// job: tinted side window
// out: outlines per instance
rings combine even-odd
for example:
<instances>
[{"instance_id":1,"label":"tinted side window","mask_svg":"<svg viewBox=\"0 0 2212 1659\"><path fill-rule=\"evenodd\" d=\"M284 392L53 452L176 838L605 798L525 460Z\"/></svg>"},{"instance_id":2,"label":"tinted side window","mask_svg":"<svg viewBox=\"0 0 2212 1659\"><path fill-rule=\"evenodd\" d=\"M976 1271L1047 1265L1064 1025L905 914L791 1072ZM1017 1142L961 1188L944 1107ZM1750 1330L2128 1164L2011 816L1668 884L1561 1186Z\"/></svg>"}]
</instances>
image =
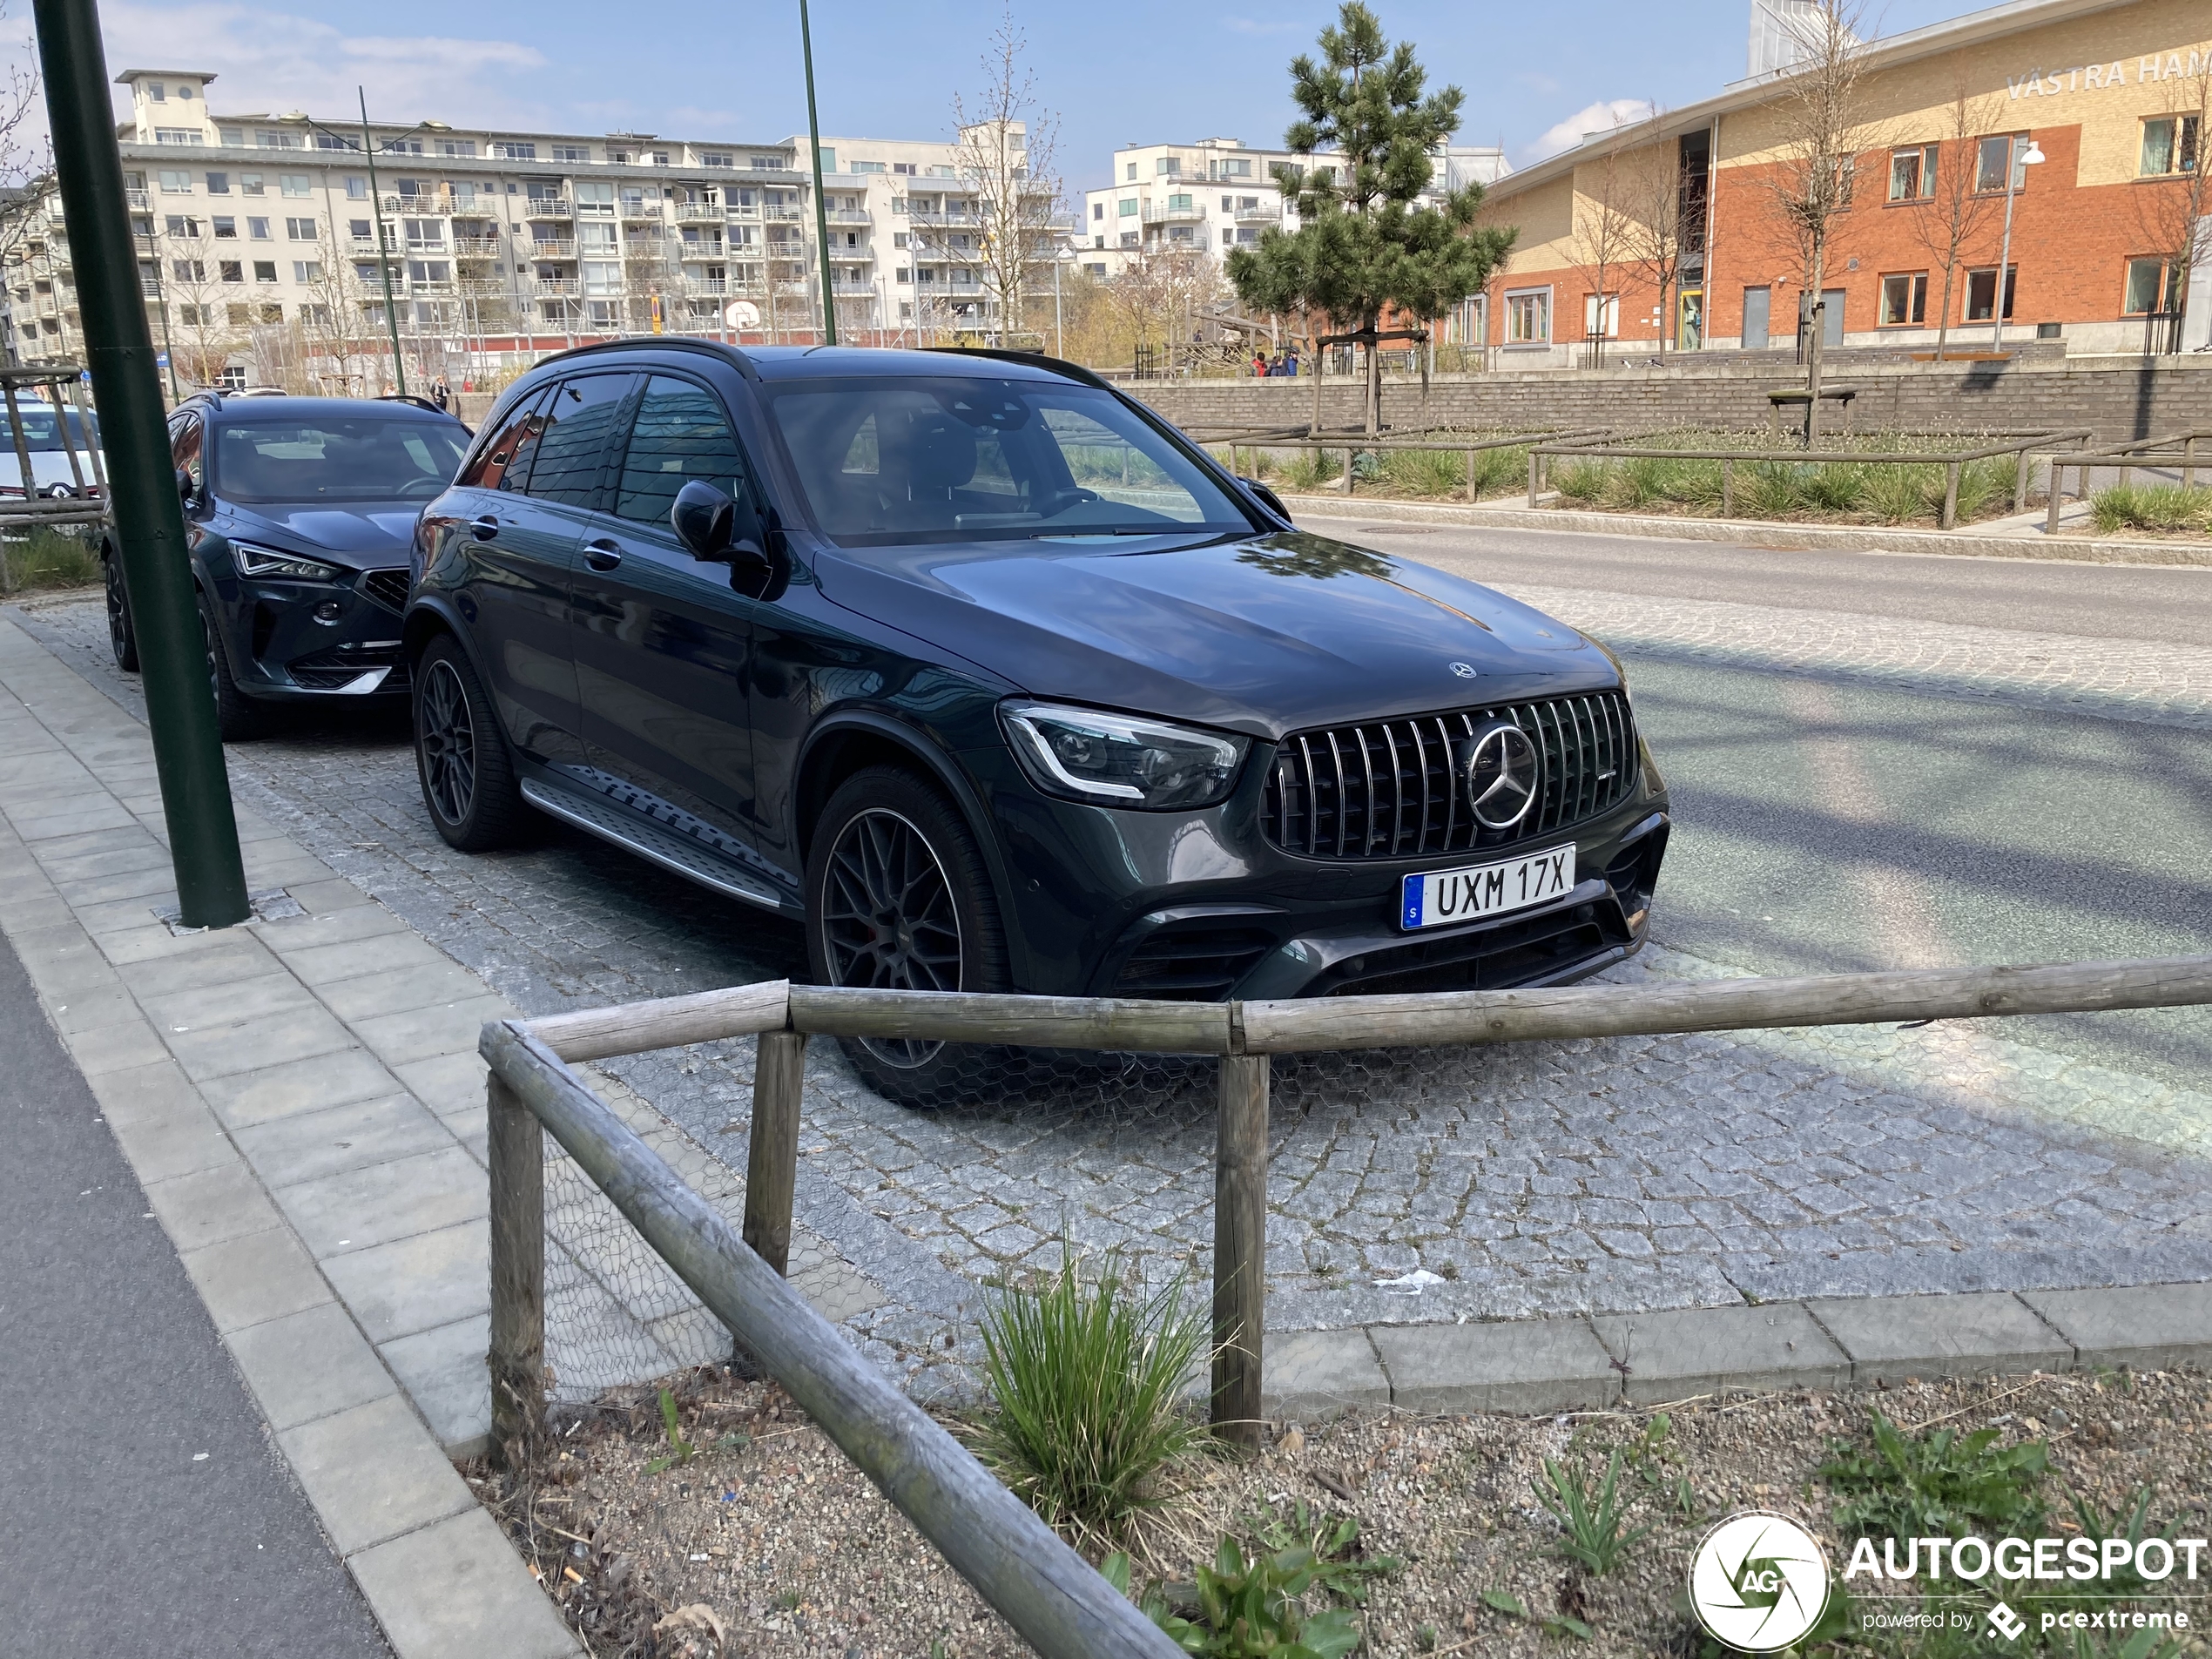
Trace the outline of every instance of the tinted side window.
<instances>
[{"instance_id":1,"label":"tinted side window","mask_svg":"<svg viewBox=\"0 0 2212 1659\"><path fill-rule=\"evenodd\" d=\"M203 423L195 416L188 416L179 423L172 440L172 464L175 469L188 473L192 479L195 495L201 489L204 476L202 452L203 445Z\"/></svg>"},{"instance_id":2,"label":"tinted side window","mask_svg":"<svg viewBox=\"0 0 2212 1659\"><path fill-rule=\"evenodd\" d=\"M735 498L745 489L745 469L734 432L718 396L698 385L671 377L655 376L649 381L630 437L615 509L619 517L642 523L667 523L675 496L685 482L702 479Z\"/></svg>"},{"instance_id":3,"label":"tinted side window","mask_svg":"<svg viewBox=\"0 0 2212 1659\"><path fill-rule=\"evenodd\" d=\"M487 436L455 481L456 487L519 490L529 477L530 453L543 426L541 413L550 389L543 388L518 401L496 429Z\"/></svg>"},{"instance_id":4,"label":"tinted side window","mask_svg":"<svg viewBox=\"0 0 2212 1659\"><path fill-rule=\"evenodd\" d=\"M635 383L635 375L616 373L563 381L546 409L543 434L538 439L526 491L531 496L585 509L595 505L602 469L625 395Z\"/></svg>"}]
</instances>

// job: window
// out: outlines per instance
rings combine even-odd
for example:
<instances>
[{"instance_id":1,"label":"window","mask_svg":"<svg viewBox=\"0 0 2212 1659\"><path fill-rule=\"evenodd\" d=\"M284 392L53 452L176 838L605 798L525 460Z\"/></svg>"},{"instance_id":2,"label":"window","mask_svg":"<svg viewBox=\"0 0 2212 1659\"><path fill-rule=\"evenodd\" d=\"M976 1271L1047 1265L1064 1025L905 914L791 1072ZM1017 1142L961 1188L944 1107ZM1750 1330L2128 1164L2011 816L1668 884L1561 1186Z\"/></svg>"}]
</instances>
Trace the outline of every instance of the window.
<instances>
[{"instance_id":1,"label":"window","mask_svg":"<svg viewBox=\"0 0 2212 1659\"><path fill-rule=\"evenodd\" d=\"M359 145L339 135L327 132L318 132L314 136L314 147L319 151L332 152L351 151L359 149Z\"/></svg>"},{"instance_id":2,"label":"window","mask_svg":"<svg viewBox=\"0 0 2212 1659\"><path fill-rule=\"evenodd\" d=\"M185 327L200 327L205 314L206 321L211 324L213 320L212 308L192 304L179 305L179 322Z\"/></svg>"},{"instance_id":3,"label":"window","mask_svg":"<svg viewBox=\"0 0 2212 1659\"><path fill-rule=\"evenodd\" d=\"M230 303L224 307L225 317L227 324L233 327L243 327L251 324L253 314L251 306L241 303Z\"/></svg>"},{"instance_id":4,"label":"window","mask_svg":"<svg viewBox=\"0 0 2212 1659\"><path fill-rule=\"evenodd\" d=\"M269 261L253 261L253 274L255 282L274 283L278 280L276 262Z\"/></svg>"},{"instance_id":5,"label":"window","mask_svg":"<svg viewBox=\"0 0 2212 1659\"><path fill-rule=\"evenodd\" d=\"M247 221L249 237L253 239L271 239L271 221L269 218L249 216Z\"/></svg>"},{"instance_id":6,"label":"window","mask_svg":"<svg viewBox=\"0 0 2212 1659\"><path fill-rule=\"evenodd\" d=\"M288 239L301 241L314 241L318 239L318 221L313 217L295 218L286 219Z\"/></svg>"},{"instance_id":7,"label":"window","mask_svg":"<svg viewBox=\"0 0 2212 1659\"><path fill-rule=\"evenodd\" d=\"M228 173L210 172L205 175L206 190L210 195L219 195L231 193Z\"/></svg>"},{"instance_id":8,"label":"window","mask_svg":"<svg viewBox=\"0 0 2212 1659\"><path fill-rule=\"evenodd\" d=\"M1928 277L1926 273L1891 274L1882 279L1880 322L1885 326L1920 325L1925 322Z\"/></svg>"},{"instance_id":9,"label":"window","mask_svg":"<svg viewBox=\"0 0 2212 1659\"><path fill-rule=\"evenodd\" d=\"M303 135L297 132L277 130L260 130L256 134L258 147L279 149L300 149L305 147Z\"/></svg>"},{"instance_id":10,"label":"window","mask_svg":"<svg viewBox=\"0 0 2212 1659\"><path fill-rule=\"evenodd\" d=\"M492 158L521 160L533 160L536 158L536 147L534 143L495 141L490 144L489 152Z\"/></svg>"},{"instance_id":11,"label":"window","mask_svg":"<svg viewBox=\"0 0 2212 1659\"><path fill-rule=\"evenodd\" d=\"M166 101L166 92L165 84L161 82L147 82L147 92L150 102L161 103Z\"/></svg>"},{"instance_id":12,"label":"window","mask_svg":"<svg viewBox=\"0 0 2212 1659\"><path fill-rule=\"evenodd\" d=\"M219 143L227 147L243 147L245 144L245 136L243 129L235 127L225 127L220 130Z\"/></svg>"},{"instance_id":13,"label":"window","mask_svg":"<svg viewBox=\"0 0 2212 1659\"><path fill-rule=\"evenodd\" d=\"M2179 260L2160 256L2131 259L2128 263L2123 306L2123 314L2131 316L2171 313L2182 309L2181 272Z\"/></svg>"},{"instance_id":14,"label":"window","mask_svg":"<svg viewBox=\"0 0 2212 1659\"><path fill-rule=\"evenodd\" d=\"M206 268L203 262L196 260L176 260L172 262L172 280L180 283L198 283L206 281Z\"/></svg>"},{"instance_id":15,"label":"window","mask_svg":"<svg viewBox=\"0 0 2212 1659\"><path fill-rule=\"evenodd\" d=\"M1180 173L1180 157L1162 157L1156 158L1155 170L1156 177L1178 177Z\"/></svg>"},{"instance_id":16,"label":"window","mask_svg":"<svg viewBox=\"0 0 2212 1659\"><path fill-rule=\"evenodd\" d=\"M218 270L219 280L226 284L236 284L244 282L243 262L225 260L219 263Z\"/></svg>"},{"instance_id":17,"label":"window","mask_svg":"<svg viewBox=\"0 0 2212 1659\"><path fill-rule=\"evenodd\" d=\"M892 171L894 175L914 175L916 171L915 164L909 162L894 162L892 166Z\"/></svg>"},{"instance_id":18,"label":"window","mask_svg":"<svg viewBox=\"0 0 2212 1659\"><path fill-rule=\"evenodd\" d=\"M1966 287L1966 321L1992 320L1997 286L1997 272L1993 268L1968 272ZM2002 314L2008 320L2013 316L2017 280L2017 267L2006 267Z\"/></svg>"},{"instance_id":19,"label":"window","mask_svg":"<svg viewBox=\"0 0 2212 1659\"><path fill-rule=\"evenodd\" d=\"M1135 199L1127 199L1120 201L1117 205L1117 216L1123 218L1136 216L1139 211L1139 202Z\"/></svg>"},{"instance_id":20,"label":"window","mask_svg":"<svg viewBox=\"0 0 2212 1659\"><path fill-rule=\"evenodd\" d=\"M745 490L745 469L736 436L720 401L710 392L688 381L657 375L650 381L637 415L621 472L615 511L619 517L666 528L677 494L689 481L702 480L735 498Z\"/></svg>"},{"instance_id":21,"label":"window","mask_svg":"<svg viewBox=\"0 0 2212 1659\"><path fill-rule=\"evenodd\" d=\"M165 193L189 194L192 192L192 174L184 171L164 170L159 172L160 189Z\"/></svg>"},{"instance_id":22,"label":"window","mask_svg":"<svg viewBox=\"0 0 2212 1659\"><path fill-rule=\"evenodd\" d=\"M1506 299L1507 318L1506 343L1511 345L1548 344L1550 337L1549 293L1548 290L1507 294Z\"/></svg>"},{"instance_id":23,"label":"window","mask_svg":"<svg viewBox=\"0 0 2212 1659\"><path fill-rule=\"evenodd\" d=\"M303 285L319 281L321 276L321 266L318 261L294 261L293 267L294 282Z\"/></svg>"},{"instance_id":24,"label":"window","mask_svg":"<svg viewBox=\"0 0 2212 1659\"><path fill-rule=\"evenodd\" d=\"M386 140L380 147L384 153L410 155L421 155L426 152L423 141L419 138L397 138Z\"/></svg>"},{"instance_id":25,"label":"window","mask_svg":"<svg viewBox=\"0 0 2212 1659\"><path fill-rule=\"evenodd\" d=\"M155 137L158 145L197 146L204 144L204 136L199 129L157 128Z\"/></svg>"},{"instance_id":26,"label":"window","mask_svg":"<svg viewBox=\"0 0 2212 1659\"><path fill-rule=\"evenodd\" d=\"M237 220L233 216L215 216L212 220L213 235L219 239L236 239L238 235Z\"/></svg>"},{"instance_id":27,"label":"window","mask_svg":"<svg viewBox=\"0 0 2212 1659\"><path fill-rule=\"evenodd\" d=\"M2150 118L2144 123L2141 145L2140 172L2142 176L2163 176L2195 171L2201 157L2202 131L2200 118L2197 115L2170 115Z\"/></svg>"},{"instance_id":28,"label":"window","mask_svg":"<svg viewBox=\"0 0 2212 1659\"><path fill-rule=\"evenodd\" d=\"M702 152L700 157L701 165L707 168L724 169L735 169L735 157L732 152Z\"/></svg>"},{"instance_id":29,"label":"window","mask_svg":"<svg viewBox=\"0 0 2212 1659\"><path fill-rule=\"evenodd\" d=\"M1934 194L1940 146L1930 145L1892 152L1888 199L1893 203L1928 199Z\"/></svg>"},{"instance_id":30,"label":"window","mask_svg":"<svg viewBox=\"0 0 2212 1659\"><path fill-rule=\"evenodd\" d=\"M2018 145L2018 135L2001 135L1982 138L1978 145L1975 188L1978 192L2001 192L2006 189L2006 169Z\"/></svg>"},{"instance_id":31,"label":"window","mask_svg":"<svg viewBox=\"0 0 2212 1659\"><path fill-rule=\"evenodd\" d=\"M551 402L527 488L529 495L583 508L591 507L596 497L602 459L624 398L635 380L630 374L590 375L563 382Z\"/></svg>"},{"instance_id":32,"label":"window","mask_svg":"<svg viewBox=\"0 0 2212 1659\"><path fill-rule=\"evenodd\" d=\"M1167 207L1169 212L1192 212L1193 199L1190 193L1170 194L1167 199Z\"/></svg>"},{"instance_id":33,"label":"window","mask_svg":"<svg viewBox=\"0 0 2212 1659\"><path fill-rule=\"evenodd\" d=\"M366 200L368 196L368 180L363 176L347 176L344 181L346 197L352 200Z\"/></svg>"},{"instance_id":34,"label":"window","mask_svg":"<svg viewBox=\"0 0 2212 1659\"><path fill-rule=\"evenodd\" d=\"M882 173L888 171L884 162L853 159L848 163L850 172L857 174Z\"/></svg>"},{"instance_id":35,"label":"window","mask_svg":"<svg viewBox=\"0 0 2212 1659\"><path fill-rule=\"evenodd\" d=\"M331 322L331 311L328 305L320 303L304 305L299 309L304 320L320 327L328 327Z\"/></svg>"},{"instance_id":36,"label":"window","mask_svg":"<svg viewBox=\"0 0 2212 1659\"><path fill-rule=\"evenodd\" d=\"M577 164L588 164L590 159L588 146L564 145L555 145L550 147L550 158L556 162Z\"/></svg>"},{"instance_id":37,"label":"window","mask_svg":"<svg viewBox=\"0 0 2212 1659\"><path fill-rule=\"evenodd\" d=\"M1104 204L1101 202L1092 202L1091 206L1091 216L1094 221L1103 220L1104 214Z\"/></svg>"},{"instance_id":38,"label":"window","mask_svg":"<svg viewBox=\"0 0 2212 1659\"><path fill-rule=\"evenodd\" d=\"M755 155L749 158L751 167L753 171L782 171L787 165L786 158L781 156L767 156Z\"/></svg>"},{"instance_id":39,"label":"window","mask_svg":"<svg viewBox=\"0 0 2212 1659\"><path fill-rule=\"evenodd\" d=\"M280 193L287 198L307 198L312 195L312 181L309 176L299 174L280 174Z\"/></svg>"},{"instance_id":40,"label":"window","mask_svg":"<svg viewBox=\"0 0 2212 1659\"><path fill-rule=\"evenodd\" d=\"M264 324L278 324L283 320L283 311L280 302L262 303L258 308L258 320Z\"/></svg>"},{"instance_id":41,"label":"window","mask_svg":"<svg viewBox=\"0 0 2212 1659\"><path fill-rule=\"evenodd\" d=\"M438 153L447 157L467 158L474 158L477 153L476 143L472 140L451 139L439 140Z\"/></svg>"},{"instance_id":42,"label":"window","mask_svg":"<svg viewBox=\"0 0 2212 1659\"><path fill-rule=\"evenodd\" d=\"M239 174L239 181L240 194L257 197L265 195L265 179L263 174L257 172L247 172Z\"/></svg>"},{"instance_id":43,"label":"window","mask_svg":"<svg viewBox=\"0 0 2212 1659\"><path fill-rule=\"evenodd\" d=\"M172 214L165 217L165 233L174 239L197 239L201 233L201 223L197 219L187 215Z\"/></svg>"},{"instance_id":44,"label":"window","mask_svg":"<svg viewBox=\"0 0 2212 1659\"><path fill-rule=\"evenodd\" d=\"M216 485L225 497L251 502L345 500L420 503L455 474L467 440L458 424L394 414L372 404L355 406L369 412L308 419L280 416L230 421L215 435Z\"/></svg>"},{"instance_id":45,"label":"window","mask_svg":"<svg viewBox=\"0 0 2212 1659\"><path fill-rule=\"evenodd\" d=\"M1591 339L1615 339L1619 334L1619 295L1589 293L1585 296L1585 336Z\"/></svg>"},{"instance_id":46,"label":"window","mask_svg":"<svg viewBox=\"0 0 2212 1659\"><path fill-rule=\"evenodd\" d=\"M348 221L348 233L353 239L359 242L368 242L374 239L374 229L372 221L366 219L353 219Z\"/></svg>"},{"instance_id":47,"label":"window","mask_svg":"<svg viewBox=\"0 0 2212 1659\"><path fill-rule=\"evenodd\" d=\"M895 282L903 284L911 282L913 279L910 267L900 266L896 269L894 275Z\"/></svg>"}]
</instances>

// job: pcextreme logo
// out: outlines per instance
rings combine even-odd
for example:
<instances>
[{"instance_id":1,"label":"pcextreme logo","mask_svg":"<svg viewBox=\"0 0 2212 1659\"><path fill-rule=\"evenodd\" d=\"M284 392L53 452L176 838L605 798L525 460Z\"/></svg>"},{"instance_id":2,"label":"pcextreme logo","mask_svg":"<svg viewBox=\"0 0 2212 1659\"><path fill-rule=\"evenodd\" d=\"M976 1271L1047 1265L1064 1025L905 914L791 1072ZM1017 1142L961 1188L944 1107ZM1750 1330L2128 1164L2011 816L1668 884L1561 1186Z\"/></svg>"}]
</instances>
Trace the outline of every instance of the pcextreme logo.
<instances>
[{"instance_id":1,"label":"pcextreme logo","mask_svg":"<svg viewBox=\"0 0 2212 1659\"><path fill-rule=\"evenodd\" d=\"M1688 1592L1693 1610L1705 1630L1716 1640L1752 1655L1776 1652L1795 1644L1818 1622L1827 1605L1831 1582L1829 1565L1817 1541L1797 1521L1774 1513L1750 1511L1731 1515L1708 1533L1692 1558Z\"/></svg>"}]
</instances>

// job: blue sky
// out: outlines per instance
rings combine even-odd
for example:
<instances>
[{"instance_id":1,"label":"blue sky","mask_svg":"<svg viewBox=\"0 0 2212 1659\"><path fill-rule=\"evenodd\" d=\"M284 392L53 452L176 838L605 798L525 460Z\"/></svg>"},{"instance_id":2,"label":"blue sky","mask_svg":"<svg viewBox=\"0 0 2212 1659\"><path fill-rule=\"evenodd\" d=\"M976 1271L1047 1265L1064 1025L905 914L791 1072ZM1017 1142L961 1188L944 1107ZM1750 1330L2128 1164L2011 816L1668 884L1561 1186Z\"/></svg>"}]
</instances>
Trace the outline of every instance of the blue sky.
<instances>
[{"instance_id":1,"label":"blue sky","mask_svg":"<svg viewBox=\"0 0 2212 1659\"><path fill-rule=\"evenodd\" d=\"M608 0L272 0L254 5L112 1L103 7L111 70L135 65L216 70L215 108L343 113L361 81L378 118L440 118L595 132L620 129L738 140L776 138L806 128L795 0L772 6L663 0L644 6ZM1266 10L1238 0L1197 10L1164 0L1123 0L1110 8L1015 0L1041 101L1061 120L1057 169L1071 191L1107 182L1115 145L1224 136L1276 145L1290 117L1285 66L1334 13L1325 0ZM1467 94L1463 142L1503 143L1516 165L1565 145L1581 127L1604 124L1595 108L1649 99L1671 108L1698 100L1743 72L1749 0L1680 0L1667 9L1628 0L1474 8L1436 0L1381 0L1377 8L1391 36L1413 40L1434 84L1456 83ZM984 84L979 57L1000 15L993 2L856 6L822 0L813 10L823 131L858 138L948 135L951 91ZM1877 13L1882 33L1899 32L1969 9L1956 0L1894 0Z\"/></svg>"}]
</instances>

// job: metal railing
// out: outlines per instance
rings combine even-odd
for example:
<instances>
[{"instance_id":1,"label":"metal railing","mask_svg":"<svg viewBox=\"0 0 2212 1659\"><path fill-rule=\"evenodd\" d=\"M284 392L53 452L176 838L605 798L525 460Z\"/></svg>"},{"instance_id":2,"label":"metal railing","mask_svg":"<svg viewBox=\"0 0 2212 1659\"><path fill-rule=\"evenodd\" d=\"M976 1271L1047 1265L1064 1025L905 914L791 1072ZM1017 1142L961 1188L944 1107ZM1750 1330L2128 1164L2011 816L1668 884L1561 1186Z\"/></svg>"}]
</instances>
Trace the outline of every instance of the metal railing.
<instances>
[{"instance_id":1,"label":"metal railing","mask_svg":"<svg viewBox=\"0 0 2212 1659\"><path fill-rule=\"evenodd\" d=\"M1617 444L1608 440L1544 443L1530 448L1527 506L1535 509L1544 487L1547 462L1558 458L1641 459L1719 462L1721 468L1721 516L1734 517L1735 469L1737 464L1845 464L1943 466L1946 484L1939 513L1939 528L1947 530L1955 528L1961 475L1967 463L2006 455L2017 455L2012 511L2026 512L2035 452L2056 449L2092 435L2086 429L1997 435L2000 441L1963 450L1931 451L1764 449L1666 448Z\"/></svg>"},{"instance_id":2,"label":"metal railing","mask_svg":"<svg viewBox=\"0 0 2212 1659\"><path fill-rule=\"evenodd\" d=\"M2199 442L2212 440L2212 428L2198 428L2137 441L2102 455L2073 454L2053 455L2050 464L2047 534L2058 531L2064 494L2064 470L2072 467L2077 473L2076 497L2086 500L2090 494L2089 479L2093 468L2118 469L2117 484L2126 486L2130 472L2136 469L2180 470L2182 488L2195 488Z\"/></svg>"},{"instance_id":3,"label":"metal railing","mask_svg":"<svg viewBox=\"0 0 2212 1659\"><path fill-rule=\"evenodd\" d=\"M56 362L36 366L0 368L0 406L5 408L11 448L19 469L20 496L0 500L0 531L19 531L33 526L91 526L105 523L109 510L103 447L96 439L97 421L88 405L80 365L71 362ZM51 410L71 472L67 495L42 495L25 431L22 394L38 388L45 392L44 407ZM13 593L14 582L3 542L0 542L0 597ZM74 440L81 435L88 440L81 451Z\"/></svg>"},{"instance_id":4,"label":"metal railing","mask_svg":"<svg viewBox=\"0 0 2212 1659\"><path fill-rule=\"evenodd\" d=\"M574 204L570 199L547 196L532 196L525 199L523 216L527 219L540 219L572 218L575 211Z\"/></svg>"},{"instance_id":5,"label":"metal railing","mask_svg":"<svg viewBox=\"0 0 2212 1659\"><path fill-rule=\"evenodd\" d=\"M1828 976L1217 1003L810 988L779 981L482 1028L489 1126L492 1440L502 1457L544 1445L546 1130L673 1271L999 1613L1044 1656L1167 1655L1177 1650L786 1283L793 1219L806 1044L811 1035L934 1041L1208 1057L1218 1064L1211 1411L1216 1433L1249 1447L1261 1440L1271 1055L1284 1054L2082 1012L2212 1004L2212 957L1892 972ZM570 1063L745 1035L758 1037L742 1219L736 1229L571 1071Z\"/></svg>"},{"instance_id":6,"label":"metal railing","mask_svg":"<svg viewBox=\"0 0 2212 1659\"><path fill-rule=\"evenodd\" d=\"M1317 436L1307 428L1186 428L1190 435L1211 447L1228 446L1232 472L1238 469L1240 451L1291 449L1323 455L1343 452L1345 464L1336 483L1337 492L1348 497L1354 493L1356 457L1360 454L1416 451L1464 454L1467 461L1467 500L1476 501L1480 484L1479 455L1486 451L1532 446L1540 442L1602 438L1610 428L1546 428L1541 431L1503 435L1450 437L1431 435L1339 435L1325 432Z\"/></svg>"}]
</instances>

